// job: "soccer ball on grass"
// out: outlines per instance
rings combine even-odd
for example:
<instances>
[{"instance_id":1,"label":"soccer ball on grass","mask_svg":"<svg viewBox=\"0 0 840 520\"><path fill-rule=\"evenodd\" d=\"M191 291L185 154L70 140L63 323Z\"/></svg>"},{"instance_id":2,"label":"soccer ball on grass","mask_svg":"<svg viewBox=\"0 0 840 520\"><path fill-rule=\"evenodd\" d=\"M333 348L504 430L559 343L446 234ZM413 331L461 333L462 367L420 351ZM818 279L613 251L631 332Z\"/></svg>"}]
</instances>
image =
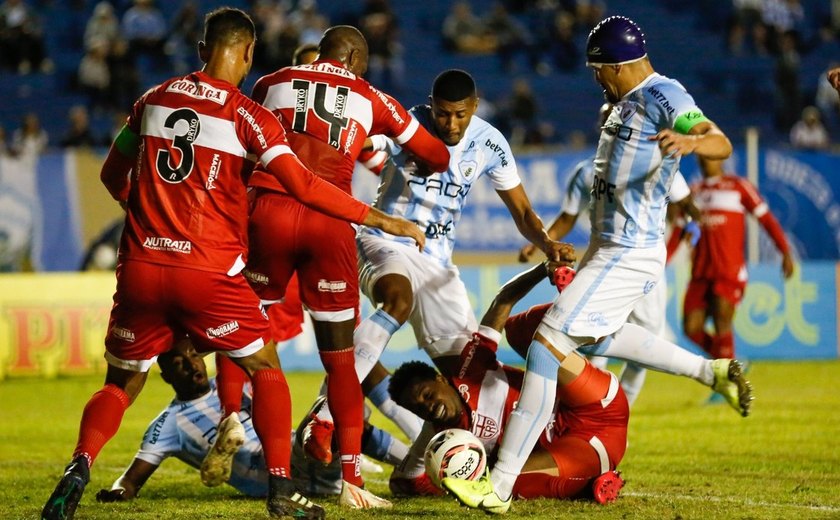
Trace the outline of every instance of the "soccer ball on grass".
<instances>
[{"instance_id":1,"label":"soccer ball on grass","mask_svg":"<svg viewBox=\"0 0 840 520\"><path fill-rule=\"evenodd\" d=\"M485 470L487 462L486 452L480 440L468 430L453 428L438 432L430 441L425 451L424 458L426 472L434 484L440 487L442 479L447 477L468 480L476 480L482 476Z\"/></svg>"}]
</instances>

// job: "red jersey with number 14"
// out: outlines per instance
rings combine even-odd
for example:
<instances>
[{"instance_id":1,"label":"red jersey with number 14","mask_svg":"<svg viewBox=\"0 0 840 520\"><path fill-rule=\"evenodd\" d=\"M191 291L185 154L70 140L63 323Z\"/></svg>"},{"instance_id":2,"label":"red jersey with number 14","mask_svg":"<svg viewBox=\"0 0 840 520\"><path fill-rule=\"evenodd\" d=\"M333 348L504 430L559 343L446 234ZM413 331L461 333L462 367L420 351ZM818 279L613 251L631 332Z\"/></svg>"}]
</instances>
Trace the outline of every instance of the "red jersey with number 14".
<instances>
[{"instance_id":1,"label":"red jersey with number 14","mask_svg":"<svg viewBox=\"0 0 840 520\"><path fill-rule=\"evenodd\" d=\"M320 60L311 64L289 67L263 77L254 85L253 98L277 115L286 130L292 148L303 163L317 174L350 194L354 166L368 135L383 134L393 138L399 145L407 142L417 131L419 124L398 102L341 66L337 61ZM252 185L284 192L276 180L258 171L251 180Z\"/></svg>"},{"instance_id":2,"label":"red jersey with number 14","mask_svg":"<svg viewBox=\"0 0 840 520\"><path fill-rule=\"evenodd\" d=\"M294 158L283 129L271 113L227 82L213 78L200 71L181 77L173 78L150 90L135 104L126 124L141 140L137 161L131 175L126 225L120 248L120 258L234 274L243 268L247 247L247 206L246 183L256 160L266 164L283 155ZM289 170L283 181L301 185L300 193L317 197L322 181ZM114 195L121 180L115 177L122 173L103 171L103 181ZM351 201L363 209L361 203Z\"/></svg>"},{"instance_id":3,"label":"red jersey with number 14","mask_svg":"<svg viewBox=\"0 0 840 520\"><path fill-rule=\"evenodd\" d=\"M707 178L691 187L695 202L701 213L702 232L693 254L692 279L724 279L746 283L747 275L745 259L745 213L750 213L756 217L775 242L780 251L785 252L789 249L780 226L770 212L769 207L753 185L746 179L732 175L725 175Z\"/></svg>"}]
</instances>

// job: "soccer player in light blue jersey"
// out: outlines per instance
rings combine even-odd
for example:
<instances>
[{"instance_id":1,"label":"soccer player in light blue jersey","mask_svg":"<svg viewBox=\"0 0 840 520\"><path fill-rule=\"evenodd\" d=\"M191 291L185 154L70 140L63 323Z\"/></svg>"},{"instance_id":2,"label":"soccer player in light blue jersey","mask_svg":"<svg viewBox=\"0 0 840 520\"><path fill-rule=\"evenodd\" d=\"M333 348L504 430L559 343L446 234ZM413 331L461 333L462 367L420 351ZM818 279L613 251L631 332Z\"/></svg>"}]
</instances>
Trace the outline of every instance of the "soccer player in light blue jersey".
<instances>
[{"instance_id":1,"label":"soccer player in light blue jersey","mask_svg":"<svg viewBox=\"0 0 840 520\"><path fill-rule=\"evenodd\" d=\"M201 464L215 439L222 412L221 405L214 380L208 377L202 356L196 352L188 340L183 340L158 358L163 379L173 387L177 397L151 422L144 435L141 446L130 465L109 489L101 489L95 497L101 502L120 502L135 498L143 486L166 458L176 458L197 469ZM232 459L228 460L228 483L243 494L254 497L265 497L268 492L268 473L264 460L262 447L252 424L250 392L245 391L242 396L241 417L244 440ZM338 495L342 490L342 476L338 459L326 466L304 457L300 442L292 442L292 480L299 491L315 495ZM387 433L366 423L363 437L365 454L392 464L398 464L408 453L408 447Z\"/></svg>"},{"instance_id":2,"label":"soccer player in light blue jersey","mask_svg":"<svg viewBox=\"0 0 840 520\"><path fill-rule=\"evenodd\" d=\"M666 256L664 237L666 199L681 156L693 153L702 157L725 159L733 149L726 135L702 113L680 83L656 73L647 56L643 33L631 19L616 15L601 21L590 33L587 43L587 63L614 108L603 126L596 153L590 205L591 236L589 245L574 279L555 300L540 324L529 348L521 397L511 417L500 447L498 459L489 477L474 481L444 479L442 484L464 504L491 513L503 513L509 510L513 485L536 441L552 416L558 369L567 355L580 347L600 342L594 353L612 344L673 345L643 328L625 322L637 301L650 292L661 278ZM751 389L735 360L716 360L704 377L713 379L713 386L737 406L744 417L749 412Z\"/></svg>"},{"instance_id":3,"label":"soccer player in light blue jersey","mask_svg":"<svg viewBox=\"0 0 840 520\"><path fill-rule=\"evenodd\" d=\"M392 402L387 391L389 379L386 372L377 361L392 335L408 320L412 325L419 347L427 352L441 372L447 374L459 366L458 357L478 326L466 289L451 258L456 238L456 228L471 187L486 175L508 209L520 233L553 260L574 261L573 248L549 238L524 189L508 142L496 128L474 114L479 102L473 78L463 70L446 70L434 80L429 105L415 107L410 111L416 119L447 145L451 160L447 172L430 174L390 140L380 137L374 139L374 150L389 150L394 160L383 168L375 207L389 214L403 216L425 230L426 243L422 253L397 236L380 233L371 228L362 228L357 235L361 289L379 308L358 326L354 335L356 371L370 400L412 439L419 433L420 420ZM306 436L306 442L325 443L329 436L315 434Z\"/></svg>"}]
</instances>

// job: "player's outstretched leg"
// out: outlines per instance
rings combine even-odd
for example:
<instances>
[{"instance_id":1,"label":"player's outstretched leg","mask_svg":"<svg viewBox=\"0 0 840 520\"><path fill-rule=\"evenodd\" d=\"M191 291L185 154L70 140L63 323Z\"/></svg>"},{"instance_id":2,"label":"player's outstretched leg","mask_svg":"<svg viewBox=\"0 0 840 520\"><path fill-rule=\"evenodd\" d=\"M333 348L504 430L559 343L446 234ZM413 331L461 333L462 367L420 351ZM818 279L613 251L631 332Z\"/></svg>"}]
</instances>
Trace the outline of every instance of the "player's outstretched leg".
<instances>
[{"instance_id":1,"label":"player's outstretched leg","mask_svg":"<svg viewBox=\"0 0 840 520\"><path fill-rule=\"evenodd\" d=\"M239 419L237 412L233 412L220 423L215 440L203 462L200 469L201 479L204 485L210 487L218 486L229 480L232 470L233 458L246 439L245 430Z\"/></svg>"},{"instance_id":2,"label":"player's outstretched leg","mask_svg":"<svg viewBox=\"0 0 840 520\"><path fill-rule=\"evenodd\" d=\"M619 492L624 485L624 481L621 477L619 472L614 470L603 473L592 482L593 499L600 504L612 503L617 499Z\"/></svg>"},{"instance_id":3,"label":"player's outstretched leg","mask_svg":"<svg viewBox=\"0 0 840 520\"><path fill-rule=\"evenodd\" d=\"M269 492L267 500L267 507L270 517L275 518L290 517L298 519L312 519L319 520L325 518L325 510L320 506L314 503L304 496L297 492L293 483L290 479L269 475Z\"/></svg>"},{"instance_id":4,"label":"player's outstretched leg","mask_svg":"<svg viewBox=\"0 0 840 520\"><path fill-rule=\"evenodd\" d=\"M65 469L64 474L43 509L41 515L41 520L69 520L73 518L85 488L90 479L90 475L87 461L84 456L78 455Z\"/></svg>"},{"instance_id":5,"label":"player's outstretched leg","mask_svg":"<svg viewBox=\"0 0 840 520\"><path fill-rule=\"evenodd\" d=\"M486 474L479 479L474 481L450 478L444 478L441 482L443 488L456 497L460 503L468 507L479 509L492 514L502 514L507 512L510 507L512 496L506 500L502 500L496 493L490 480L489 474Z\"/></svg>"},{"instance_id":6,"label":"player's outstretched leg","mask_svg":"<svg viewBox=\"0 0 840 520\"><path fill-rule=\"evenodd\" d=\"M392 503L385 499L381 498L362 488L354 485L346 481L342 481L342 490L339 499L339 505L355 509L392 508Z\"/></svg>"},{"instance_id":7,"label":"player's outstretched leg","mask_svg":"<svg viewBox=\"0 0 840 520\"><path fill-rule=\"evenodd\" d=\"M752 392L752 384L744 377L742 364L738 360L730 359L717 359L712 361L714 376L713 390L722 395L730 405L744 417L749 415L752 402L754 399Z\"/></svg>"}]
</instances>

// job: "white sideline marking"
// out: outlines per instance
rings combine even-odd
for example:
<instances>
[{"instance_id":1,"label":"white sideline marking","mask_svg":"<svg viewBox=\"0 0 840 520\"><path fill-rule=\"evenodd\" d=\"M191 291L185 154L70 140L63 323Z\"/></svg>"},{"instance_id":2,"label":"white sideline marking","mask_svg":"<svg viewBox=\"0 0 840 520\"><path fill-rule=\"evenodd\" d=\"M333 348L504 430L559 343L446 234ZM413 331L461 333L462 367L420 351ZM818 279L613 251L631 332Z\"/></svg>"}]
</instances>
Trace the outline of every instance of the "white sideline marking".
<instances>
[{"instance_id":1,"label":"white sideline marking","mask_svg":"<svg viewBox=\"0 0 840 520\"><path fill-rule=\"evenodd\" d=\"M662 499L673 499L689 501L700 501L726 503L741 504L752 506L774 508L795 508L829 512L840 512L840 507L832 506L793 504L772 503L734 498L685 495L637 492L626 492L622 491L619 496Z\"/></svg>"}]
</instances>

